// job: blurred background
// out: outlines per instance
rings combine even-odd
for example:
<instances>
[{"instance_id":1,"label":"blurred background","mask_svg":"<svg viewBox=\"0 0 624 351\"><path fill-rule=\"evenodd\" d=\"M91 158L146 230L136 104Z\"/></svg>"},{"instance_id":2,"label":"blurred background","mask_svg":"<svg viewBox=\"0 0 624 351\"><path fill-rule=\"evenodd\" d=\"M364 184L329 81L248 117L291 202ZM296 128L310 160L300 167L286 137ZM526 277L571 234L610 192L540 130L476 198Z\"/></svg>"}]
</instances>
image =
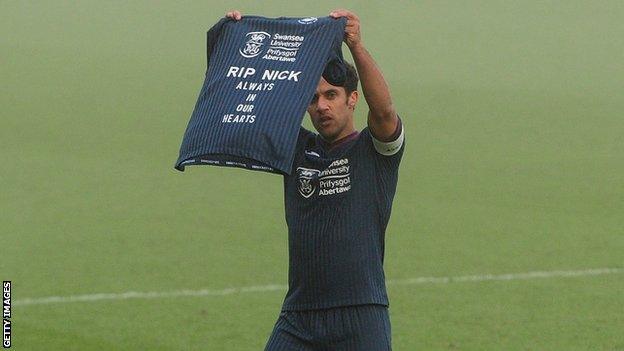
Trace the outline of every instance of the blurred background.
<instances>
[{"instance_id":1,"label":"blurred background","mask_svg":"<svg viewBox=\"0 0 624 351\"><path fill-rule=\"evenodd\" d=\"M406 129L406 146L386 242L386 262L394 349L399 350L624 350L624 95L624 1L350 1L336 2L248 1L4 1L0 2L0 185L0 277L13 282L13 348L19 350L262 350L277 318L287 283L287 240L281 176L219 167L189 167L183 174L172 169L206 71L206 31L230 9L268 17L326 16L334 8L349 8L361 17L363 42L383 70ZM366 109L362 104L356 118L357 130L366 126ZM307 115L303 126L313 129Z\"/></svg>"}]
</instances>

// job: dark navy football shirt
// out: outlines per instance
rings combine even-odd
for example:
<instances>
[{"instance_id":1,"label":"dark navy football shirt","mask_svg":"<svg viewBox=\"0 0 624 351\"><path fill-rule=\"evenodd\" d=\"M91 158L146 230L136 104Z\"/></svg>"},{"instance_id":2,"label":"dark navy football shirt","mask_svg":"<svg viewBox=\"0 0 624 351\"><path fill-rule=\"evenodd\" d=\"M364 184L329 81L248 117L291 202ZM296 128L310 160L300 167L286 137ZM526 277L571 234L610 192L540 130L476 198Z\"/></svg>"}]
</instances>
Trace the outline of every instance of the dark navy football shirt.
<instances>
[{"instance_id":1,"label":"dark navy football shirt","mask_svg":"<svg viewBox=\"0 0 624 351\"><path fill-rule=\"evenodd\" d=\"M320 136L301 127L298 137L292 175L284 175L285 212L289 235L289 289L283 305L284 310L320 309L341 306L365 304L388 304L383 267L385 231L389 220L398 178L398 169L405 147L403 142L398 150L389 150L392 155L384 156L379 142L374 140L367 127L360 132L347 136L341 144L333 147L322 140ZM403 128L400 120L395 135L403 136Z\"/></svg>"},{"instance_id":2,"label":"dark navy football shirt","mask_svg":"<svg viewBox=\"0 0 624 351\"><path fill-rule=\"evenodd\" d=\"M335 19L329 17L313 18L268 18L257 16L244 16L240 21L223 19L210 29L207 36L208 67L203 85L184 136L175 168L181 171L188 165L211 165L237 167L261 171L290 174L297 134L307 107L314 94L320 78L328 63L342 60L342 45L346 18Z\"/></svg>"}]
</instances>

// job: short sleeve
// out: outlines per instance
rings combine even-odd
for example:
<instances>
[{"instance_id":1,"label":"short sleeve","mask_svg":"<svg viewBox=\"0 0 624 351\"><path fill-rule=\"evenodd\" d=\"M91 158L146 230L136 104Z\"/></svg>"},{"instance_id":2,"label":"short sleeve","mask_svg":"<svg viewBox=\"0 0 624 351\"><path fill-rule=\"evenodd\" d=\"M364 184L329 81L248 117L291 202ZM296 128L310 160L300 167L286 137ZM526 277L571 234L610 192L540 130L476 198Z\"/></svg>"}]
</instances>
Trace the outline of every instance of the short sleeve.
<instances>
[{"instance_id":1,"label":"short sleeve","mask_svg":"<svg viewBox=\"0 0 624 351\"><path fill-rule=\"evenodd\" d=\"M370 142L369 140L369 152L373 159L376 188L376 195L378 199L378 209L383 220L381 225L385 227L387 225L392 206L392 202L397 188L400 164L405 150L404 130L401 125L401 131L398 138L385 144L390 144L395 143L396 149L386 154L381 153L375 145L375 139L369 131ZM400 143L396 143L398 139L402 139Z\"/></svg>"},{"instance_id":2,"label":"short sleeve","mask_svg":"<svg viewBox=\"0 0 624 351\"><path fill-rule=\"evenodd\" d=\"M395 138L393 141L387 142L380 141L375 139L370 131L369 127L365 127L362 131L365 135L366 142L369 155L374 161L377 172L382 172L380 173L397 171L405 149L405 139L403 126L401 122L400 122L395 133ZM381 147L375 143L386 144L385 147L390 148L397 148L393 150L385 153L380 152L379 147Z\"/></svg>"},{"instance_id":3,"label":"short sleeve","mask_svg":"<svg viewBox=\"0 0 624 351\"><path fill-rule=\"evenodd\" d=\"M371 134L371 138L375 149L379 154L386 156L391 156L399 152L403 146L404 140L404 127L402 122L399 117L396 129L390 141L381 141L377 139Z\"/></svg>"}]
</instances>

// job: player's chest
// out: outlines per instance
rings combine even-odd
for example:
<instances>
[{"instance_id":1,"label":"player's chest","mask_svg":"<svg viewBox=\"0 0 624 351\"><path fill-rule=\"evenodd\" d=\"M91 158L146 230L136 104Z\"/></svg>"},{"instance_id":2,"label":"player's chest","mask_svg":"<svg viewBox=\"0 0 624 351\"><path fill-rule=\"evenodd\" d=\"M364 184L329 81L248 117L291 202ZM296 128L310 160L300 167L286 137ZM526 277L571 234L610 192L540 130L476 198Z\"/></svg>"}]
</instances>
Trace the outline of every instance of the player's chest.
<instances>
[{"instance_id":1,"label":"player's chest","mask_svg":"<svg viewBox=\"0 0 624 351\"><path fill-rule=\"evenodd\" d=\"M355 198L371 184L373 173L365 161L356 153L348 153L332 159L323 158L314 151L306 150L304 156L295 165L286 190L292 203L304 205L322 202L331 202L335 203L346 199Z\"/></svg>"}]
</instances>

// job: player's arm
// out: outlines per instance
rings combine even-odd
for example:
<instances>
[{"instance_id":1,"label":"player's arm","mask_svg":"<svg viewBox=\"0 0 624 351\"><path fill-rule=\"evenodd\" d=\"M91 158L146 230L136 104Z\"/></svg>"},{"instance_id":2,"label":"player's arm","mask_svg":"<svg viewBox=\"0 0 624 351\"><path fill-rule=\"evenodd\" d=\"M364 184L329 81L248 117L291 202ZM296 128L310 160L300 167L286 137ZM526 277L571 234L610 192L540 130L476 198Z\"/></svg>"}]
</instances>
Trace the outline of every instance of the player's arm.
<instances>
[{"instance_id":1,"label":"player's arm","mask_svg":"<svg viewBox=\"0 0 624 351\"><path fill-rule=\"evenodd\" d=\"M379 142L390 142L402 137L402 127L393 104L388 86L381 72L373 58L364 46L361 39L359 18L353 13L347 10L340 9L331 12L330 16L335 18L342 17L346 17L347 21L344 40L350 50L356 66L362 87L363 94L369 107L368 120L368 126L372 136Z\"/></svg>"}]
</instances>

